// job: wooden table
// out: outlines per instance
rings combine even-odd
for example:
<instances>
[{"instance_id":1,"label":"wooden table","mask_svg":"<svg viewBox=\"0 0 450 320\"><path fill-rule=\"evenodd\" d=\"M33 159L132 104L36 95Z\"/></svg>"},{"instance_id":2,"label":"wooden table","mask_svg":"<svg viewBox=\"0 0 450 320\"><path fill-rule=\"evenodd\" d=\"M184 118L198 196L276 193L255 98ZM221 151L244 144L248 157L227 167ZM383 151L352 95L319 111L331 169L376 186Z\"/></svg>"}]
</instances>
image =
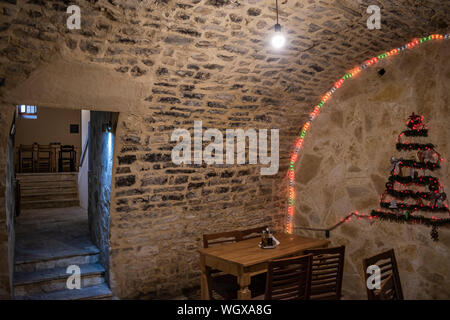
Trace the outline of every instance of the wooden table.
<instances>
[{"instance_id":1,"label":"wooden table","mask_svg":"<svg viewBox=\"0 0 450 320\"><path fill-rule=\"evenodd\" d=\"M275 237L280 241L280 245L273 249L262 249L257 246L261 238L255 238L233 243L205 248L199 250L202 275L201 276L201 298L205 300L210 300L209 291L210 282L209 273L209 269L217 269L229 274L235 275L238 279L238 283L240 288L237 295L239 300L251 299L251 292L248 287L252 276L262 273L267 271L267 261L295 255L301 255L304 250L315 248L327 247L330 241L303 237L297 235L283 234L276 234Z\"/></svg>"}]
</instances>

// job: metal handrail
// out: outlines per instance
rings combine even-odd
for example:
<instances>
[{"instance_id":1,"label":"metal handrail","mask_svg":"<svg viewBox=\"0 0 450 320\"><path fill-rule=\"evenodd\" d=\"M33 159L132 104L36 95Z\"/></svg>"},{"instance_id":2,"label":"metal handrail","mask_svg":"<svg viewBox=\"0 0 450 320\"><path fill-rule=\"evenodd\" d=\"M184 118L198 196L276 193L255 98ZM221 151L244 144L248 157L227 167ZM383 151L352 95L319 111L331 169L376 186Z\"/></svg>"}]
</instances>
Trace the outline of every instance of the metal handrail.
<instances>
[{"instance_id":1,"label":"metal handrail","mask_svg":"<svg viewBox=\"0 0 450 320\"><path fill-rule=\"evenodd\" d=\"M83 150L80 163L79 166L80 169L83 165L84 161L87 151L89 143L89 137L87 137Z\"/></svg>"},{"instance_id":2,"label":"metal handrail","mask_svg":"<svg viewBox=\"0 0 450 320\"><path fill-rule=\"evenodd\" d=\"M331 227L327 228L314 228L303 226L297 226L293 228L296 229L314 231L318 231L325 232L326 239L330 237L330 232L345 222L347 222L352 216L356 216L359 218L368 218L371 216L361 214L357 212L352 212L343 218L337 223Z\"/></svg>"}]
</instances>

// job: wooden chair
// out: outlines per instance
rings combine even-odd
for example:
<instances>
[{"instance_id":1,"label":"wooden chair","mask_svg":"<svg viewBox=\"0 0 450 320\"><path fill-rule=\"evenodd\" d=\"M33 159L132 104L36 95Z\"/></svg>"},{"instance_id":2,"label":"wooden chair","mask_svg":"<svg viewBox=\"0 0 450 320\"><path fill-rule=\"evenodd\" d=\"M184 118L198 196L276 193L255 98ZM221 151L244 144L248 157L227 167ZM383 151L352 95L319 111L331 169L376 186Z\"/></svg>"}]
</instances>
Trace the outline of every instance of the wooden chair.
<instances>
[{"instance_id":1,"label":"wooden chair","mask_svg":"<svg viewBox=\"0 0 450 320\"><path fill-rule=\"evenodd\" d=\"M230 243L239 241L240 239L240 232L238 231L228 231L230 232L226 232L211 234L204 234L203 237L203 248L207 248L213 245Z\"/></svg>"},{"instance_id":2,"label":"wooden chair","mask_svg":"<svg viewBox=\"0 0 450 320\"><path fill-rule=\"evenodd\" d=\"M311 300L337 300L341 299L342 284L345 253L345 246L340 246L340 247L316 249L305 250L304 254L313 254L311 286Z\"/></svg>"},{"instance_id":3,"label":"wooden chair","mask_svg":"<svg viewBox=\"0 0 450 320\"><path fill-rule=\"evenodd\" d=\"M207 234L203 235L203 247L207 248L213 245L225 244L260 237L263 230L267 229L267 226L262 226L249 229L232 231L213 234ZM220 270L209 270L208 278L210 278L212 283L209 284L210 292L210 297L212 297L212 289L225 299L235 299L237 290L239 289L237 282L237 278L235 276L226 274L219 274ZM252 276L250 287L253 294L257 295L264 292L266 280L266 273Z\"/></svg>"},{"instance_id":4,"label":"wooden chair","mask_svg":"<svg viewBox=\"0 0 450 320\"><path fill-rule=\"evenodd\" d=\"M392 274L388 276L385 281L381 286L380 290L378 294L378 299L381 300L396 300L397 293L396 292L394 278Z\"/></svg>"},{"instance_id":5,"label":"wooden chair","mask_svg":"<svg viewBox=\"0 0 450 320\"><path fill-rule=\"evenodd\" d=\"M395 293L394 298L396 300L402 300L404 299L401 285L399 273L395 256L393 248L388 251L381 253L369 258L364 259L363 264L366 284L369 276L370 275L366 272L368 267L372 265L377 265L381 270L381 278L382 284L390 276L392 275L392 279ZM368 298L370 300L379 300L375 290L368 289L366 285Z\"/></svg>"},{"instance_id":6,"label":"wooden chair","mask_svg":"<svg viewBox=\"0 0 450 320\"><path fill-rule=\"evenodd\" d=\"M50 145L38 145L37 155L36 168L38 172L51 172L52 168L52 158L53 150Z\"/></svg>"},{"instance_id":7,"label":"wooden chair","mask_svg":"<svg viewBox=\"0 0 450 320\"><path fill-rule=\"evenodd\" d=\"M61 143L59 142L51 142L49 145L52 150L52 165L51 172L58 172L59 166L59 151L61 147Z\"/></svg>"},{"instance_id":8,"label":"wooden chair","mask_svg":"<svg viewBox=\"0 0 450 320\"><path fill-rule=\"evenodd\" d=\"M232 275L222 273L220 270L216 270L208 268L207 271L207 276L209 283L209 295L212 299L213 295L213 291L214 291L227 300L236 299L237 295L237 291L239 288L236 277ZM216 245L218 245L236 242L241 239L241 235L240 231L230 231L226 232L211 234L203 234L203 247L206 248Z\"/></svg>"},{"instance_id":9,"label":"wooden chair","mask_svg":"<svg viewBox=\"0 0 450 320\"><path fill-rule=\"evenodd\" d=\"M264 294L265 291L267 274L265 271L264 273L253 275L251 278L251 283L249 287L252 293L252 296L258 296ZM257 238L261 238L262 232L268 228L268 225L242 230L240 230L240 237L239 241Z\"/></svg>"},{"instance_id":10,"label":"wooden chair","mask_svg":"<svg viewBox=\"0 0 450 320\"><path fill-rule=\"evenodd\" d=\"M35 166L34 162L35 154L35 146L33 145L20 145L19 148L19 172L22 173L26 172L30 172L30 173L35 171Z\"/></svg>"},{"instance_id":11,"label":"wooden chair","mask_svg":"<svg viewBox=\"0 0 450 320\"><path fill-rule=\"evenodd\" d=\"M257 227L249 229L241 230L240 233L240 240L238 241L245 240L255 238L260 238L263 230L267 229L269 227L267 226L260 226L262 227Z\"/></svg>"},{"instance_id":12,"label":"wooden chair","mask_svg":"<svg viewBox=\"0 0 450 320\"><path fill-rule=\"evenodd\" d=\"M76 152L74 148L74 146L67 145L63 145L60 147L59 156L59 172L64 172L67 165L69 170L71 172L75 172L75 166Z\"/></svg>"},{"instance_id":13,"label":"wooden chair","mask_svg":"<svg viewBox=\"0 0 450 320\"><path fill-rule=\"evenodd\" d=\"M307 300L310 298L311 282L311 272L313 256L311 254L303 256L281 259L269 261L268 266L266 289L264 299L267 300Z\"/></svg>"}]
</instances>

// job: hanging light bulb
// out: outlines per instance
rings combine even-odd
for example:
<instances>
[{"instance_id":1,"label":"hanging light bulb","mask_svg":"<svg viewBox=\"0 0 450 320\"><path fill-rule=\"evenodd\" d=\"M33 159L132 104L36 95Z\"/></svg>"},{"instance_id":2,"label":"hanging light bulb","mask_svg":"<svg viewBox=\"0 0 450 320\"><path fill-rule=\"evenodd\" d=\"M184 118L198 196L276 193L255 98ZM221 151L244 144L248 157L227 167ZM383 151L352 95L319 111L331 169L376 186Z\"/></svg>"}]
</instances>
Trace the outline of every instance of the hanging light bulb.
<instances>
[{"instance_id":1,"label":"hanging light bulb","mask_svg":"<svg viewBox=\"0 0 450 320\"><path fill-rule=\"evenodd\" d=\"M278 24L276 24L275 27L275 34L272 38L272 40L271 42L273 47L277 48L278 49L284 46L286 40L284 36L281 32L281 26Z\"/></svg>"},{"instance_id":2,"label":"hanging light bulb","mask_svg":"<svg viewBox=\"0 0 450 320\"><path fill-rule=\"evenodd\" d=\"M281 31L281 26L278 22L278 0L276 0L276 9L277 23L276 23L274 28L275 30L275 34L272 38L271 42L273 47L278 49L284 46L286 40L284 36Z\"/></svg>"}]
</instances>

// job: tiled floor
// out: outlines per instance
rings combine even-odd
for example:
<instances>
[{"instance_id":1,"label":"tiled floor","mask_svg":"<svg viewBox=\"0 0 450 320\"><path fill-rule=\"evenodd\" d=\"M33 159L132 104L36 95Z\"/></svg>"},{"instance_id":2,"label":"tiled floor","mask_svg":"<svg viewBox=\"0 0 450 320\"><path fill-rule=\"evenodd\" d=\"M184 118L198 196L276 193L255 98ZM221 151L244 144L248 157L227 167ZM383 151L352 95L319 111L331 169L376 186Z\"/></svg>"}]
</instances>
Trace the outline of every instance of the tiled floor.
<instances>
[{"instance_id":1,"label":"tiled floor","mask_svg":"<svg viewBox=\"0 0 450 320\"><path fill-rule=\"evenodd\" d=\"M79 207L71 207L69 208L58 208L27 210L23 210L16 221L16 235L15 258L16 263L26 262L46 259L74 254L74 255L91 251L96 252L98 250L91 241L89 235L87 212Z\"/></svg>"}]
</instances>

